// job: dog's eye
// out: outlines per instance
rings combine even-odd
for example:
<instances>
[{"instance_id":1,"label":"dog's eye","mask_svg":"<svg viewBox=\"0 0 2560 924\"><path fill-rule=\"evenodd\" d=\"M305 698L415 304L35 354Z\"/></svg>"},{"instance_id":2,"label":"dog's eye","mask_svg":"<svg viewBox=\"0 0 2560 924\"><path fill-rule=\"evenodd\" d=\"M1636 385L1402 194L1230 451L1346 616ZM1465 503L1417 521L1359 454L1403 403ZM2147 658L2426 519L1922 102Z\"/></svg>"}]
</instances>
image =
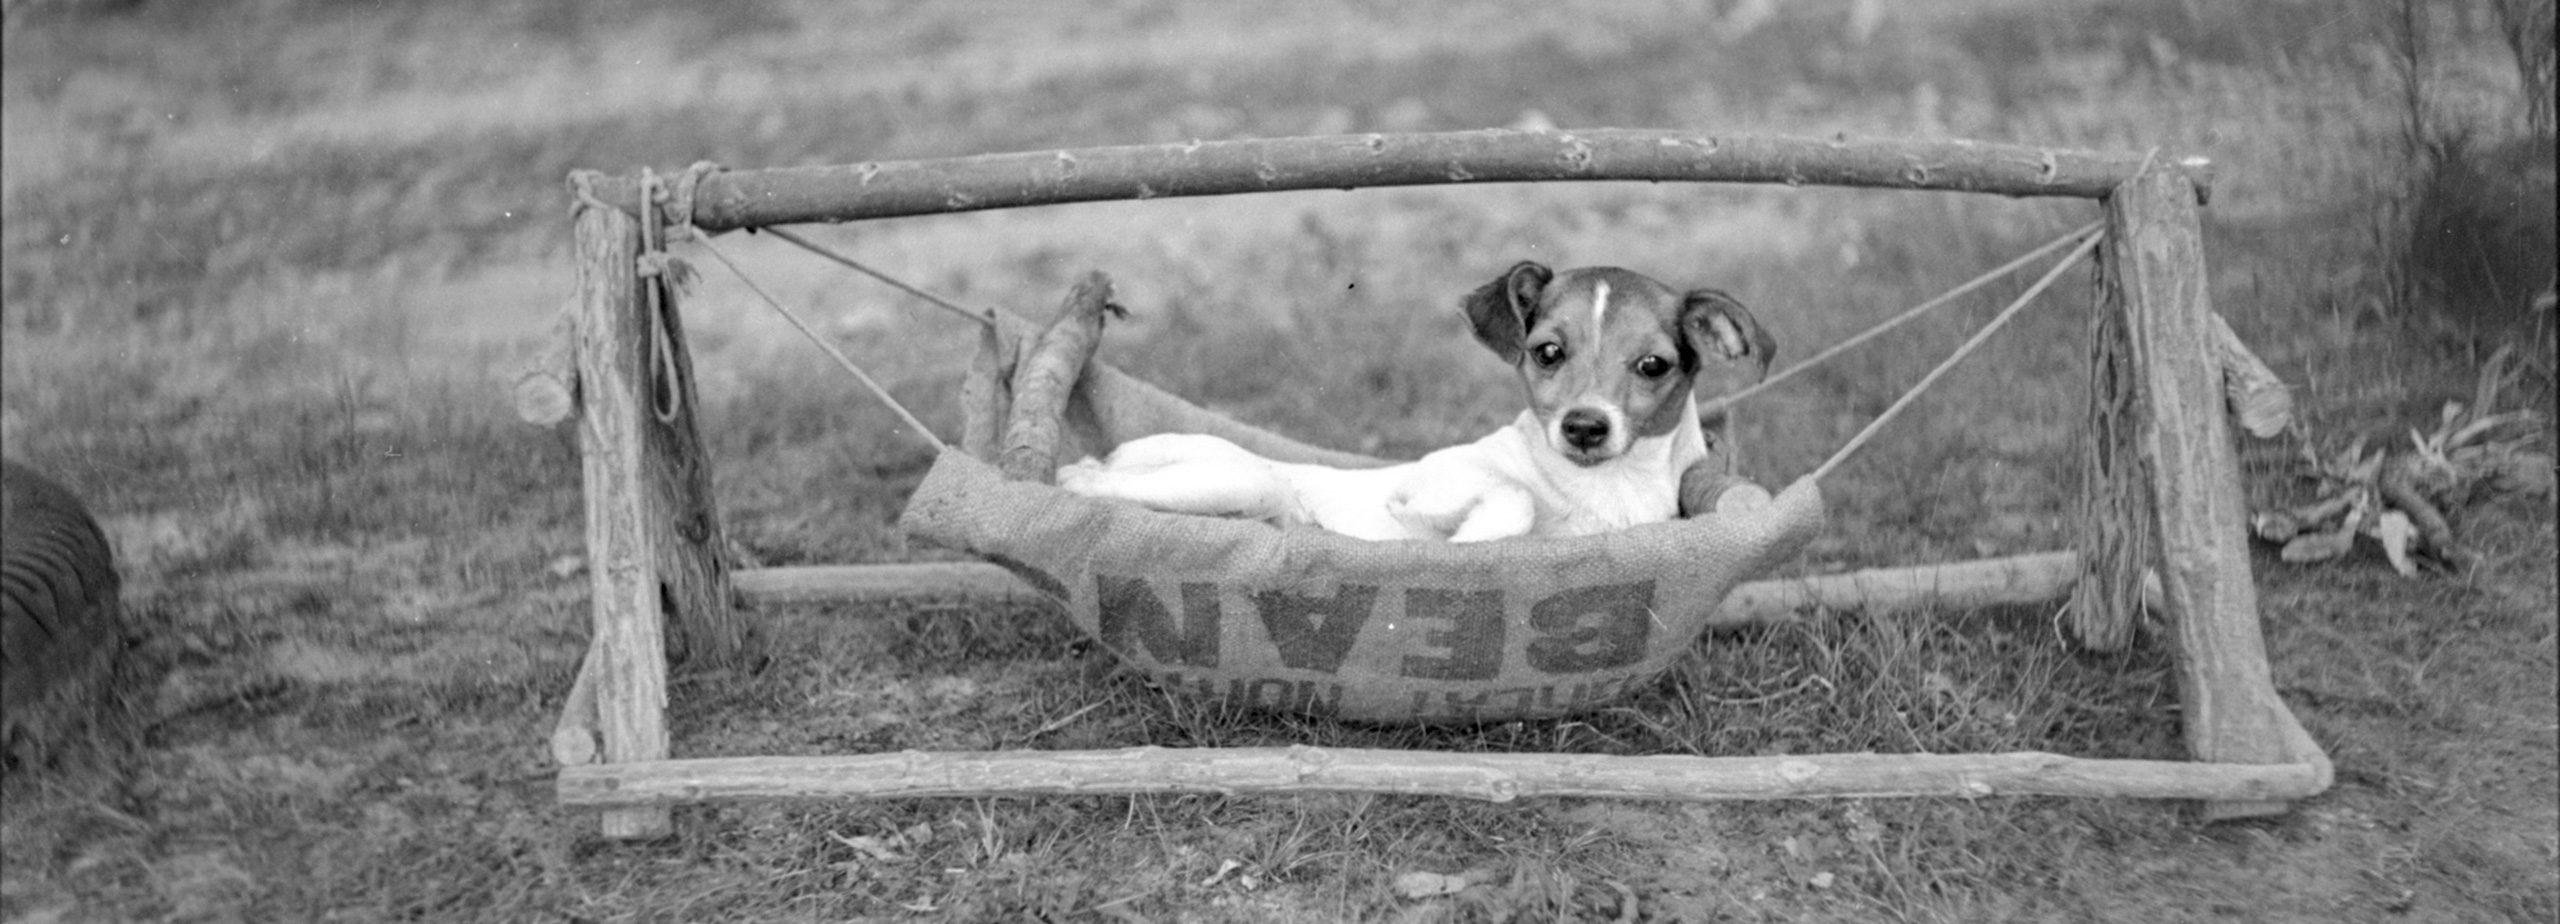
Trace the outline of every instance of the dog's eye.
<instances>
[{"instance_id":1,"label":"dog's eye","mask_svg":"<svg viewBox=\"0 0 2560 924\"><path fill-rule=\"evenodd\" d=\"M1672 361L1659 355L1647 355L1636 361L1633 367L1637 374L1647 379L1659 378L1670 373L1674 367Z\"/></svg>"},{"instance_id":2,"label":"dog's eye","mask_svg":"<svg viewBox=\"0 0 2560 924\"><path fill-rule=\"evenodd\" d=\"M1531 357L1540 367L1552 367L1562 362L1565 357L1565 351L1560 343L1549 341L1534 346L1531 350Z\"/></svg>"}]
</instances>

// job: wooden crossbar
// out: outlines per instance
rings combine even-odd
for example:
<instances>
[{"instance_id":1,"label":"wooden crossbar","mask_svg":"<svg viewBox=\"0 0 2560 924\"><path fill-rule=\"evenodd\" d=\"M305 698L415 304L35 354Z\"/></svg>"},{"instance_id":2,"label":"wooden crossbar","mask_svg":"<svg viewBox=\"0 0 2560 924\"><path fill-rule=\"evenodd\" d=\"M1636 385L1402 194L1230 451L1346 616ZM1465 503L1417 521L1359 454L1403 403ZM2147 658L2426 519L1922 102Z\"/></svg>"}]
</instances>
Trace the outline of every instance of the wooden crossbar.
<instances>
[{"instance_id":1,"label":"wooden crossbar","mask_svg":"<svg viewBox=\"0 0 2560 924\"><path fill-rule=\"evenodd\" d=\"M810 222L832 222L1069 203L1299 190L1474 183L1590 180L1760 183L1913 189L2098 199L2143 170L2147 155L1960 141L1725 135L1650 130L1526 131L1495 130L1236 140L1050 150L962 157L715 172L702 176L690 199L692 224L709 232ZM637 213L638 179L598 178L590 191L597 199ZM2201 196L2210 186L2210 163L2204 159L2156 160L2152 166L2185 176Z\"/></svg>"}]
</instances>

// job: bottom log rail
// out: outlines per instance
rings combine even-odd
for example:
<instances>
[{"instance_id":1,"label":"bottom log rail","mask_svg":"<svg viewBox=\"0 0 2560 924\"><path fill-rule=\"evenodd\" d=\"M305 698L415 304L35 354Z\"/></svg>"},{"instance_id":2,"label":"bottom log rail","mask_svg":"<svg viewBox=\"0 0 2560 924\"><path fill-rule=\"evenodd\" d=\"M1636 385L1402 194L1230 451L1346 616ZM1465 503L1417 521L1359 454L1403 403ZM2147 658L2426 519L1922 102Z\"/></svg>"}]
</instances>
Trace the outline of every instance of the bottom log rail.
<instances>
[{"instance_id":1,"label":"bottom log rail","mask_svg":"<svg viewBox=\"0 0 2560 924\"><path fill-rule=\"evenodd\" d=\"M704 758L564 767L556 788L565 805L613 809L724 801L823 801L1016 795L1372 793L1461 797L1501 803L1536 796L1711 801L1820 798L2046 796L2198 800L2288 801L2315 795L2326 786L2319 768L2304 764L2223 764L2152 760L2078 758L2041 752L1982 754L1848 754L1730 757L1457 753L1293 746L1281 748L1187 749L1152 747L1084 751L904 752L852 756Z\"/></svg>"}]
</instances>

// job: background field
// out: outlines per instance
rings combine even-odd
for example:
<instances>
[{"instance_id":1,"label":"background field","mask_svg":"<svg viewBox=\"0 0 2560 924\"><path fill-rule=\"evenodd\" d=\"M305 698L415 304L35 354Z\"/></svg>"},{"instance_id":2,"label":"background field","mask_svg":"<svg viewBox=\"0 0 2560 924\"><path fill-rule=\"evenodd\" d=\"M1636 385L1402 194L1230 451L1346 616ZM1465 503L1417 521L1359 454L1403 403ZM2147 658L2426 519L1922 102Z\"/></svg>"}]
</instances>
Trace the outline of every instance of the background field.
<instances>
[{"instance_id":1,"label":"background field","mask_svg":"<svg viewBox=\"0 0 2560 924\"><path fill-rule=\"evenodd\" d=\"M2338 787L2281 819L2204 827L2174 804L2009 799L1675 806L1558 801L1499 806L1374 797L947 800L809 810L682 810L673 840L619 845L553 802L545 737L587 636L574 434L517 424L504 385L568 293L567 170L816 164L1129 142L1542 124L1941 137L2208 154L2222 171L2205 227L2216 306L2298 391L2304 430L2246 450L2253 498L2299 497L2298 446L2397 441L2469 390L2488 351L2512 343L2528 357L2516 403L2552 411L2552 262L2550 122L2530 132L2516 63L2489 3L1596 3L992 4L230 0L11 4L5 46L0 443L89 498L118 546L136 616L126 719L58 762L7 777L0 912L7 920L1686 920L2550 921L2560 908L2560 757L2551 498L2487 495L2458 518L2478 565L2407 581L2369 552L2314 567L2257 561L2276 684L2338 764ZM1107 358L1234 416L1343 448L1403 455L1479 434L1513 413L1507 373L1463 337L1453 299L1519 258L1618 265L1735 293L1798 358L2094 217L2087 203L1786 188L1556 185L1319 193L1048 208L817 229L818 236L961 302L1042 314L1086 268L1110 271L1136 317L1108 335ZM1042 612L766 610L774 659L759 673L687 675L674 690L678 755L1287 743L1695 754L2044 749L2091 756L2180 757L2165 651L2089 656L2057 641L2044 608L1874 620L1852 612L1711 637L1663 688L1578 720L1421 732L1222 714L1152 692ZM2064 286L1827 485L1836 523L1796 567L1808 573L2049 549L2069 542L2082 388L2085 274ZM891 523L929 454L722 272L712 270L687 312L724 516L745 557L764 564L917 559ZM733 235L727 246L946 434L969 333L956 322L769 240ZM1809 470L2020 287L2013 282L1743 409L1749 472L1772 484ZM1419 901L1392 888L1403 872L1465 873L1475 888Z\"/></svg>"}]
</instances>

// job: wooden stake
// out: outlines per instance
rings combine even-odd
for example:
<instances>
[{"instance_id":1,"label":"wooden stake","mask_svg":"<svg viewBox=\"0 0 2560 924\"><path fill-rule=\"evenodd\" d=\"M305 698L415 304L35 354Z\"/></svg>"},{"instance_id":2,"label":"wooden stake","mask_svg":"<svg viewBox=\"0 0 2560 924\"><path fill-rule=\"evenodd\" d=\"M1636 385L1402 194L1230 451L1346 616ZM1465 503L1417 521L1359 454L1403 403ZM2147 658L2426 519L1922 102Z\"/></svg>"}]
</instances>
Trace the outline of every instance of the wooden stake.
<instances>
[{"instance_id":1,"label":"wooden stake","mask_svg":"<svg viewBox=\"0 0 2560 924\"><path fill-rule=\"evenodd\" d=\"M582 660L549 741L551 752L556 762L563 766L581 765L595 761L600 753L598 725L600 718L594 684L600 658L598 647L591 644Z\"/></svg>"},{"instance_id":2,"label":"wooden stake","mask_svg":"<svg viewBox=\"0 0 2560 924\"><path fill-rule=\"evenodd\" d=\"M2102 249L2096 268L2095 303L2086 323L2090 358L2088 398L2075 548L2082 556L2084 571L2065 610L2071 638L2082 647L2099 652L2121 651L2131 645L2141 621L2138 582L2152 569L2154 508L2136 442L2139 414L2124 303L2126 289L2114 280L2121 270Z\"/></svg>"},{"instance_id":3,"label":"wooden stake","mask_svg":"<svg viewBox=\"0 0 2560 924\"><path fill-rule=\"evenodd\" d=\"M2330 763L2274 691L2264 647L2247 545L2247 514L2225 401L2192 184L2183 176L2162 170L2143 174L2119 187L2107 200L2106 300L2124 309L2139 422L2132 429L2157 512L2157 547L2167 613L2174 627L2183 718L2190 752L2199 762L2315 765L2321 789L2330 782ZM2279 814L2285 803L2266 799L2217 799L2203 808L2208 819Z\"/></svg>"},{"instance_id":4,"label":"wooden stake","mask_svg":"<svg viewBox=\"0 0 2560 924\"><path fill-rule=\"evenodd\" d=\"M649 323L642 308L635 262L638 254L638 223L618 209L586 207L576 211L575 232L581 315L577 353L583 410L579 418L586 498L588 550L594 620L592 683L604 760L620 763L664 760L670 752L664 717L667 678L661 564L656 552L672 529L650 463ZM663 807L611 810L602 817L606 837L652 837L672 832L670 817Z\"/></svg>"},{"instance_id":5,"label":"wooden stake","mask_svg":"<svg viewBox=\"0 0 2560 924\"><path fill-rule=\"evenodd\" d=\"M1298 746L1282 748L1184 749L1146 747L1099 751L914 752L850 756L717 758L573 767L562 770L556 785L563 804L616 808L737 800L794 801L1050 794L1209 793L1224 795L1320 792L1360 792L1461 797L1502 803L1532 797L1598 797L1693 801L1852 797L2036 795L2172 799L2275 800L2302 798L2326 785L2312 767L2076 758L2040 752L1992 754L1836 754L1766 757L1631 756L1407 751Z\"/></svg>"},{"instance_id":6,"label":"wooden stake","mask_svg":"<svg viewBox=\"0 0 2560 924\"><path fill-rule=\"evenodd\" d=\"M642 421L643 469L653 516L667 527L653 533L660 580L668 607L667 639L670 662L694 669L746 668L763 654L757 628L733 612L727 543L714 496L711 465L698 428L699 400L679 304L680 287L662 279L641 279L641 288L656 291L659 328L652 333L664 354L652 363L651 375L669 381L649 381L644 401L652 417Z\"/></svg>"},{"instance_id":7,"label":"wooden stake","mask_svg":"<svg viewBox=\"0 0 2560 924\"><path fill-rule=\"evenodd\" d=\"M573 223L579 275L575 349L595 631L591 670L581 667L593 692L596 734L607 762L663 760L669 752L663 714L670 657L706 666L733 666L753 654L755 634L732 611L708 464L696 426L697 400L673 286L639 276L642 223L617 209L583 203ZM608 837L645 837L670 830L663 811L608 812L603 820ZM575 726L578 693L575 687L563 726Z\"/></svg>"},{"instance_id":8,"label":"wooden stake","mask_svg":"<svg viewBox=\"0 0 2560 924\"><path fill-rule=\"evenodd\" d=\"M1059 446L1069 397L1098 347L1106 316L1121 313L1112 300L1114 287L1105 273L1093 270L1071 288L1051 324L1040 335L1014 375L1011 414L1003 433L1000 467L1007 479L1054 484Z\"/></svg>"}]
</instances>

